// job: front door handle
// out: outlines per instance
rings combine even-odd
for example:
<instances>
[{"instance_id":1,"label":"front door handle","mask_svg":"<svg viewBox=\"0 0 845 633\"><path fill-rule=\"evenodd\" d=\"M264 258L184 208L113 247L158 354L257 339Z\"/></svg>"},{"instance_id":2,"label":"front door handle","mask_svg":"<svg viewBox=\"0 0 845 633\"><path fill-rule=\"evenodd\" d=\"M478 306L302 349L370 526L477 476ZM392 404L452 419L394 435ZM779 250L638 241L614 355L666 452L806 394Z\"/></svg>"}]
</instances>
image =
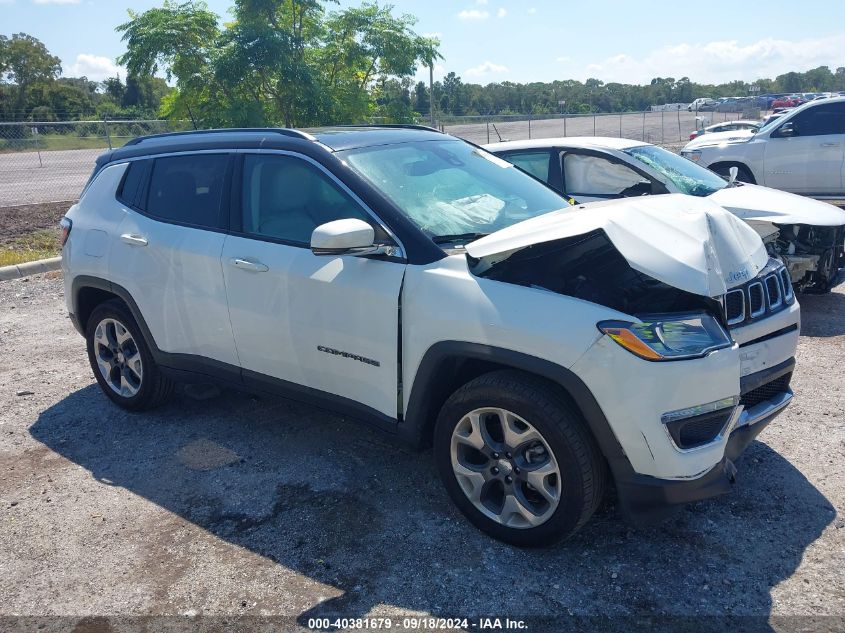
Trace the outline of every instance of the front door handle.
<instances>
[{"instance_id":1,"label":"front door handle","mask_svg":"<svg viewBox=\"0 0 845 633\"><path fill-rule=\"evenodd\" d=\"M233 258L229 260L231 265L237 268L254 272L265 272L269 270L268 266L260 262L251 261L243 258Z\"/></svg>"},{"instance_id":2,"label":"front door handle","mask_svg":"<svg viewBox=\"0 0 845 633\"><path fill-rule=\"evenodd\" d=\"M143 247L148 245L148 240L144 237L140 235L127 233L120 236L123 242L132 246L139 246Z\"/></svg>"},{"instance_id":3,"label":"front door handle","mask_svg":"<svg viewBox=\"0 0 845 633\"><path fill-rule=\"evenodd\" d=\"M832 142L827 142L819 144L822 147L836 147L840 145L840 143Z\"/></svg>"}]
</instances>

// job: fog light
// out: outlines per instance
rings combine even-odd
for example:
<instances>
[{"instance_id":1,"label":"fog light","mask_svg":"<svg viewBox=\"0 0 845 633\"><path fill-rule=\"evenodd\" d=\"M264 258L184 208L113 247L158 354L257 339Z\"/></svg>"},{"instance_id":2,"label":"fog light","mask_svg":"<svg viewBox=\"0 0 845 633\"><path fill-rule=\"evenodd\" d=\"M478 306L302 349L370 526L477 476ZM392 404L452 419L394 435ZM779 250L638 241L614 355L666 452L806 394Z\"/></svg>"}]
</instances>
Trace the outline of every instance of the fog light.
<instances>
[{"instance_id":1,"label":"fog light","mask_svg":"<svg viewBox=\"0 0 845 633\"><path fill-rule=\"evenodd\" d=\"M742 408L738 406L740 397L737 396L666 413L661 416L661 420L664 425L669 436L676 447L681 450L689 450L709 444L721 438L728 430L740 412Z\"/></svg>"}]
</instances>

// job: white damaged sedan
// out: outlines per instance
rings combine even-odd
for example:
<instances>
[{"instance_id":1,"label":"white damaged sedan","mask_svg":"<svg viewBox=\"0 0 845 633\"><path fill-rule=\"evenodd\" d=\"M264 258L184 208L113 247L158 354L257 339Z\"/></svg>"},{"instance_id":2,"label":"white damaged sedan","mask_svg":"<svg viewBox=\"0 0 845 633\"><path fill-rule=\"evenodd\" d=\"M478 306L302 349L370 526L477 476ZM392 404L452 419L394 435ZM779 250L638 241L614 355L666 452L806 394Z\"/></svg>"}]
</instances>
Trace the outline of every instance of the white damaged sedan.
<instances>
[{"instance_id":1,"label":"white damaged sedan","mask_svg":"<svg viewBox=\"0 0 845 633\"><path fill-rule=\"evenodd\" d=\"M724 178L703 167L662 148L638 141L603 137L575 137L508 142L489 144L486 148L580 203L617 198L656 194L679 193L710 199L745 221L759 233L771 254L783 259L796 289L830 290L840 268L845 262L845 211L827 203L794 194Z\"/></svg>"}]
</instances>

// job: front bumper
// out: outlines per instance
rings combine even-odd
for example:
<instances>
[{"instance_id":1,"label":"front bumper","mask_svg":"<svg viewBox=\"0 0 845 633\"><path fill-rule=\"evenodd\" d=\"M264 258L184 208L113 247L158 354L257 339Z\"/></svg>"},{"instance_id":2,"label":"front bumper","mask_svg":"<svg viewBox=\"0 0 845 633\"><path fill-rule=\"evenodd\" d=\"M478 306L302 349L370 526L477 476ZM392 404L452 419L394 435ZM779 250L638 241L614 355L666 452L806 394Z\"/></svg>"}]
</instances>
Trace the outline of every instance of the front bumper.
<instances>
[{"instance_id":1,"label":"front bumper","mask_svg":"<svg viewBox=\"0 0 845 633\"><path fill-rule=\"evenodd\" d=\"M788 379L794 367L794 360L790 359L779 366L749 377L743 381L743 398L748 398L749 407L743 409L729 435L722 460L701 477L687 480L670 480L632 473L615 478L620 505L625 516L636 523L646 523L659 520L670 514L680 505L728 493L735 482L737 470L734 463L749 445L772 420L788 406L794 395L787 385L786 390L773 392L767 399L758 402L760 391L784 379Z\"/></svg>"}]
</instances>

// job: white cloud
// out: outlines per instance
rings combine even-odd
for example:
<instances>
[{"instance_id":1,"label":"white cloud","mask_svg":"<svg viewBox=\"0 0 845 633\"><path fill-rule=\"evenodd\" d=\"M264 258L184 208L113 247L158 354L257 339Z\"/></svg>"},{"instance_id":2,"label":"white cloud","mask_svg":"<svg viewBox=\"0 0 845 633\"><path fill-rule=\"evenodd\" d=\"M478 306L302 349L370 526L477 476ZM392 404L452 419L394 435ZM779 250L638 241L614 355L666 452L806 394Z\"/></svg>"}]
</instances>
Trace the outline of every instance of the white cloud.
<instances>
[{"instance_id":1,"label":"white cloud","mask_svg":"<svg viewBox=\"0 0 845 633\"><path fill-rule=\"evenodd\" d=\"M79 4L81 0L33 0L33 4L46 5L62 5Z\"/></svg>"},{"instance_id":2,"label":"white cloud","mask_svg":"<svg viewBox=\"0 0 845 633\"><path fill-rule=\"evenodd\" d=\"M457 18L464 20L483 20L489 18L489 12L473 9L468 10L464 10L459 13Z\"/></svg>"},{"instance_id":3,"label":"white cloud","mask_svg":"<svg viewBox=\"0 0 845 633\"><path fill-rule=\"evenodd\" d=\"M804 71L823 65L835 67L841 65L841 52L845 47L845 34L813 39L795 40L781 40L766 38L755 42L743 43L736 40L715 41L702 43L684 43L666 46L638 55L618 54L586 66L581 78L595 77L607 82L645 83L656 77L673 77L677 79L686 76L698 83L721 83L739 79L749 81L763 77L771 78L788 71Z\"/></svg>"},{"instance_id":4,"label":"white cloud","mask_svg":"<svg viewBox=\"0 0 845 633\"><path fill-rule=\"evenodd\" d=\"M499 74L508 72L508 67L488 61L486 61L481 64L472 68L467 69L464 74L470 77L480 77L491 74Z\"/></svg>"},{"instance_id":5,"label":"white cloud","mask_svg":"<svg viewBox=\"0 0 845 633\"><path fill-rule=\"evenodd\" d=\"M417 69L415 76L415 82L423 81L427 86L429 82L429 67L420 65ZM435 63L433 71L434 79L436 81L441 80L446 74L446 70L444 64Z\"/></svg>"},{"instance_id":6,"label":"white cloud","mask_svg":"<svg viewBox=\"0 0 845 633\"><path fill-rule=\"evenodd\" d=\"M118 75L125 78L125 70L114 63L110 58L103 56L98 56L91 54L78 54L75 61L67 70L65 76L78 77L84 76L93 81L102 81L106 78Z\"/></svg>"},{"instance_id":7,"label":"white cloud","mask_svg":"<svg viewBox=\"0 0 845 633\"><path fill-rule=\"evenodd\" d=\"M532 8L534 7L528 9L528 14L532 15L536 13L536 8Z\"/></svg>"},{"instance_id":8,"label":"white cloud","mask_svg":"<svg viewBox=\"0 0 845 633\"><path fill-rule=\"evenodd\" d=\"M497 13L497 17L500 18L504 18L507 14L507 10L503 7L498 9Z\"/></svg>"}]
</instances>

